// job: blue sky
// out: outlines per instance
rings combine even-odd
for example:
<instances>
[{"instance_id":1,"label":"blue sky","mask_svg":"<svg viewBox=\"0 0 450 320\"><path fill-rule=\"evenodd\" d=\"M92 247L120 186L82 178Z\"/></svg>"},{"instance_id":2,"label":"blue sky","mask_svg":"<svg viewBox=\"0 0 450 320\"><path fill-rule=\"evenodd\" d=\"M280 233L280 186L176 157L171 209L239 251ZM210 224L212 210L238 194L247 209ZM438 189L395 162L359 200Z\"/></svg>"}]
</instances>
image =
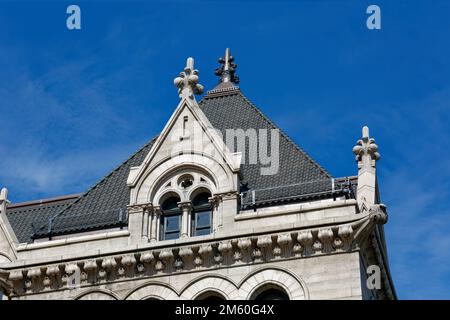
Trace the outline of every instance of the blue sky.
<instances>
[{"instance_id":1,"label":"blue sky","mask_svg":"<svg viewBox=\"0 0 450 320\"><path fill-rule=\"evenodd\" d=\"M334 176L353 175L358 171L351 150L361 133L361 126L368 125L379 146L382 158L377 164L382 201L387 205L390 217L386 229L391 268L399 299L450 299L450 293L450 147L450 41L450 3L446 1L334 1L238 2L139 1L129 2L113 1L73 2L81 6L82 30L70 31L66 28L66 1L0 2L0 186L7 186L14 202L84 191L160 131L179 101L171 80L183 69L187 55L195 57L202 84L209 90L218 83L213 71L226 46L230 47L238 65L241 91ZM382 30L371 31L366 28L366 9L369 4L380 5L382 17Z\"/></svg>"}]
</instances>

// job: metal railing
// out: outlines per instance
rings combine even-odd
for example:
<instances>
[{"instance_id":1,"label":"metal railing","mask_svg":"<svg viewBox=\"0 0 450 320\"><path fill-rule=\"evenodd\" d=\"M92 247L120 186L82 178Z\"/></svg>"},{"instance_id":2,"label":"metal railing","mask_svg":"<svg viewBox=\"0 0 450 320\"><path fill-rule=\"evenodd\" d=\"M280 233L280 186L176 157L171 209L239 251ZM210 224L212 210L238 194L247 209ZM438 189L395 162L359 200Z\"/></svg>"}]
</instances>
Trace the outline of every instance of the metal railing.
<instances>
[{"instance_id":1,"label":"metal railing","mask_svg":"<svg viewBox=\"0 0 450 320\"><path fill-rule=\"evenodd\" d=\"M89 220L90 225L117 225L122 229L126 224L128 217L127 208L116 208L112 209L90 212L79 214L66 215L62 214L48 218L46 225L43 225L38 228L32 224L33 235L32 238L49 237L50 240L52 236L59 228L62 232L67 229L72 229L76 227L83 228L82 221L85 220Z\"/></svg>"},{"instance_id":2,"label":"metal railing","mask_svg":"<svg viewBox=\"0 0 450 320\"><path fill-rule=\"evenodd\" d=\"M273 202L286 201L299 198L308 198L328 194L335 195L339 193L346 195L346 197L354 197L350 179L336 181L334 178L330 178L299 183L280 186L257 189L251 189L240 193L241 208L256 206L260 204Z\"/></svg>"}]
</instances>

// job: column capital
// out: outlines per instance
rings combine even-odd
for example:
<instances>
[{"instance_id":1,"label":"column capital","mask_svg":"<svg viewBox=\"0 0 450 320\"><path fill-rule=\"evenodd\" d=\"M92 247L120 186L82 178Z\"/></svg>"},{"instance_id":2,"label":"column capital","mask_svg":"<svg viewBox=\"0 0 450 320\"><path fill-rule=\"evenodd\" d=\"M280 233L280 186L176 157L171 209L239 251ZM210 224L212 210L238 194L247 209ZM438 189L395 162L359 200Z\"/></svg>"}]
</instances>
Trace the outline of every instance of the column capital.
<instances>
[{"instance_id":1,"label":"column capital","mask_svg":"<svg viewBox=\"0 0 450 320\"><path fill-rule=\"evenodd\" d=\"M153 211L153 207L154 208L152 203L150 202L148 203L143 205L143 207L144 211L151 212Z\"/></svg>"},{"instance_id":2,"label":"column capital","mask_svg":"<svg viewBox=\"0 0 450 320\"><path fill-rule=\"evenodd\" d=\"M218 206L220 202L221 198L219 195L214 195L208 198L209 203L213 206Z\"/></svg>"},{"instance_id":3,"label":"column capital","mask_svg":"<svg viewBox=\"0 0 450 320\"><path fill-rule=\"evenodd\" d=\"M192 205L191 201L185 201L181 202L178 202L178 207L183 210L189 209L193 206Z\"/></svg>"},{"instance_id":4,"label":"column capital","mask_svg":"<svg viewBox=\"0 0 450 320\"><path fill-rule=\"evenodd\" d=\"M129 205L127 206L128 214L142 213L144 212L144 208L140 205Z\"/></svg>"},{"instance_id":5,"label":"column capital","mask_svg":"<svg viewBox=\"0 0 450 320\"><path fill-rule=\"evenodd\" d=\"M154 205L156 206L152 206L152 211L157 214L160 214L162 211L160 206L158 205Z\"/></svg>"}]
</instances>

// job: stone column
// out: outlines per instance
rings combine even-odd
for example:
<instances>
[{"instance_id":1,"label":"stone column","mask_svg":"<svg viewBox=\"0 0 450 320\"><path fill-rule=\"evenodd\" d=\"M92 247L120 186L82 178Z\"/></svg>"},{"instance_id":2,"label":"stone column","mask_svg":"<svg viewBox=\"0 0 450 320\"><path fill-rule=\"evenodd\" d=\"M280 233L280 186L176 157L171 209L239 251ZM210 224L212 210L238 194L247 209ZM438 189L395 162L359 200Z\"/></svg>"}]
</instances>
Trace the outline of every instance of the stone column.
<instances>
[{"instance_id":1,"label":"stone column","mask_svg":"<svg viewBox=\"0 0 450 320\"><path fill-rule=\"evenodd\" d=\"M222 226L222 218L219 209L220 200L220 196L216 195L214 195L208 199L211 206L212 214L212 231L214 232Z\"/></svg>"},{"instance_id":2,"label":"stone column","mask_svg":"<svg viewBox=\"0 0 450 320\"><path fill-rule=\"evenodd\" d=\"M149 223L150 217L152 210L152 206L150 205L145 207L144 208L143 212L142 231L142 238L147 241L150 235L149 232Z\"/></svg>"},{"instance_id":3,"label":"stone column","mask_svg":"<svg viewBox=\"0 0 450 320\"><path fill-rule=\"evenodd\" d=\"M156 242L158 238L157 229L157 224L159 220L159 215L160 217L161 211L160 206L154 206L151 214L150 233L150 242Z\"/></svg>"},{"instance_id":4,"label":"stone column","mask_svg":"<svg viewBox=\"0 0 450 320\"><path fill-rule=\"evenodd\" d=\"M191 208L192 207L191 202L187 201L188 202L181 202L180 201L179 206L182 211L181 231L181 238L187 238L189 235L189 220L190 216Z\"/></svg>"}]
</instances>

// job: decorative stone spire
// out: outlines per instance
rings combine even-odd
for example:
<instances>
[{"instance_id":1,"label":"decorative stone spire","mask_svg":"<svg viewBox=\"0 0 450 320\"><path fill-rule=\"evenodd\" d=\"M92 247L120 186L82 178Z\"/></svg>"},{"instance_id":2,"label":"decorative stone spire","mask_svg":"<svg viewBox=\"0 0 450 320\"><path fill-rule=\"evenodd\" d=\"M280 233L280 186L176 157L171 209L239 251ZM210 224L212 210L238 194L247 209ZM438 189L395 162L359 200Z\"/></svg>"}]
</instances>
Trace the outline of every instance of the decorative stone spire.
<instances>
[{"instance_id":1,"label":"decorative stone spire","mask_svg":"<svg viewBox=\"0 0 450 320\"><path fill-rule=\"evenodd\" d=\"M357 156L355 158L358 164L358 176L357 199L361 212L368 210L379 201L378 200L376 194L376 161L380 160L380 155L378 151L378 147L375 143L375 139L369 137L369 128L365 125L362 130L362 139L358 140L356 145L353 149L353 153Z\"/></svg>"},{"instance_id":2,"label":"decorative stone spire","mask_svg":"<svg viewBox=\"0 0 450 320\"><path fill-rule=\"evenodd\" d=\"M8 189L6 188L2 188L0 192L0 213L6 214L6 207L8 203L10 203L8 199Z\"/></svg>"},{"instance_id":3,"label":"decorative stone spire","mask_svg":"<svg viewBox=\"0 0 450 320\"><path fill-rule=\"evenodd\" d=\"M2 188L0 192L0 201L5 201L6 203L7 199L8 192L7 188Z\"/></svg>"},{"instance_id":4,"label":"decorative stone spire","mask_svg":"<svg viewBox=\"0 0 450 320\"><path fill-rule=\"evenodd\" d=\"M187 60L186 66L183 72L181 72L179 76L174 79L174 85L178 88L178 92L180 97L181 98L185 97L186 98L194 99L194 94L197 95L201 94L205 88L199 83L198 70L194 69L194 60L191 56Z\"/></svg>"},{"instance_id":5,"label":"decorative stone spire","mask_svg":"<svg viewBox=\"0 0 450 320\"><path fill-rule=\"evenodd\" d=\"M234 62L234 57L230 55L230 49L226 47L225 55L223 58L219 58L218 62L221 64L221 67L216 69L215 74L220 77L220 82L227 83L225 82L230 82L236 84L240 83L239 82L239 78L235 73L237 66Z\"/></svg>"},{"instance_id":6,"label":"decorative stone spire","mask_svg":"<svg viewBox=\"0 0 450 320\"><path fill-rule=\"evenodd\" d=\"M375 143L375 139L369 137L369 128L365 125L362 130L362 139L357 141L357 145L353 148L353 152L356 156L355 158L359 165L360 166L375 167L375 162L380 159L380 155L378 151L378 147Z\"/></svg>"}]
</instances>

